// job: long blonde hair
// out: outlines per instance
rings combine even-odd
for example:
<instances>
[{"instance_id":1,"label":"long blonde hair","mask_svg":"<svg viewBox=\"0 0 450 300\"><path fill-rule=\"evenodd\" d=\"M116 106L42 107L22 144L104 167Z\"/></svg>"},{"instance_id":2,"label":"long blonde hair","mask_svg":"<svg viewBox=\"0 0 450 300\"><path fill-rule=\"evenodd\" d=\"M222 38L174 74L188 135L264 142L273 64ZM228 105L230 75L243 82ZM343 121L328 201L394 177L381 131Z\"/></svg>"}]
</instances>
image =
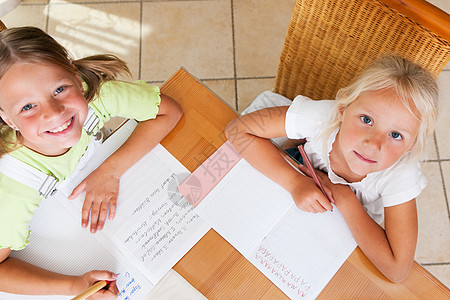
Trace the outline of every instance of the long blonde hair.
<instances>
[{"instance_id":1,"label":"long blonde hair","mask_svg":"<svg viewBox=\"0 0 450 300\"><path fill-rule=\"evenodd\" d=\"M438 87L436 82L432 75L418 65L404 58L394 55L388 55L380 58L374 62L359 75L352 84L339 90L336 97L336 102L328 129L326 132L330 133L340 126L340 122L338 119L339 110L344 109L359 98L361 94L372 91L390 90L395 92L405 106L413 113L410 102L416 107L421 116L416 116L421 122L413 150L402 157L402 160L408 161L417 159L424 150L427 143L432 137L437 121L440 103Z\"/></svg>"},{"instance_id":2,"label":"long blonde hair","mask_svg":"<svg viewBox=\"0 0 450 300\"><path fill-rule=\"evenodd\" d=\"M4 30L0 32L0 80L11 66L17 62L42 63L53 64L81 77L83 81L88 85L84 96L88 102L92 100L98 94L101 84L106 81L115 80L119 74L131 74L125 62L114 55L109 54L95 55L76 60L71 58L69 52L61 45L50 36L40 29L33 27L18 27ZM20 133L14 134L13 130L0 118L0 156L13 150L20 146Z\"/></svg>"}]
</instances>

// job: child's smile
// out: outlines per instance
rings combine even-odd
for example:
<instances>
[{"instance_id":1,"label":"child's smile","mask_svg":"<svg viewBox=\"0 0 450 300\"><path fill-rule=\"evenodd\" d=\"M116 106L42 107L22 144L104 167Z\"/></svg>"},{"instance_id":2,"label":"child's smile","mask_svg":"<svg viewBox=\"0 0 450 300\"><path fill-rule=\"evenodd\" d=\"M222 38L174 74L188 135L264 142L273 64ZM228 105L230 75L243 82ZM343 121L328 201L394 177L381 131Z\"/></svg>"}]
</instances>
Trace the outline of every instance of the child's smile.
<instances>
[{"instance_id":1,"label":"child's smile","mask_svg":"<svg viewBox=\"0 0 450 300\"><path fill-rule=\"evenodd\" d=\"M64 131L68 131L71 129L65 130L72 124L73 118L72 116L72 118L68 120L68 122L57 128L53 130L49 130L48 132L55 134L63 133Z\"/></svg>"},{"instance_id":2,"label":"child's smile","mask_svg":"<svg viewBox=\"0 0 450 300\"><path fill-rule=\"evenodd\" d=\"M380 171L388 168L398 161L404 154L412 150L421 124L416 109L412 106L413 115L395 94L389 90L382 92L367 92L363 94L354 102L340 112L341 126L330 154L330 159L333 171L348 181L352 182L361 180L369 173Z\"/></svg>"},{"instance_id":3,"label":"child's smile","mask_svg":"<svg viewBox=\"0 0 450 300\"><path fill-rule=\"evenodd\" d=\"M64 153L79 141L88 109L87 102L83 95L82 86L80 78L72 73L56 65L31 63L15 63L0 80L0 115L7 124L20 132L23 145L39 153L50 156L60 155Z\"/></svg>"}]
</instances>

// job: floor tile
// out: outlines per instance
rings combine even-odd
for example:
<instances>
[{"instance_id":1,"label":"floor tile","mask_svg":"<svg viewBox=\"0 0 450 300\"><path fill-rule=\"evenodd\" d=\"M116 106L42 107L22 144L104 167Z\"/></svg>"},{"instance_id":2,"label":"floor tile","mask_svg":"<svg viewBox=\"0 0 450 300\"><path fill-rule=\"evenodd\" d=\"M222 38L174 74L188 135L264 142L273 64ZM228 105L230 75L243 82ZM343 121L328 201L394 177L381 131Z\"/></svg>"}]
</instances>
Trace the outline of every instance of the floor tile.
<instances>
[{"instance_id":1,"label":"floor tile","mask_svg":"<svg viewBox=\"0 0 450 300\"><path fill-rule=\"evenodd\" d=\"M417 199L418 214L419 222L419 236L415 259L420 263L439 263L450 262L450 227L447 206L443 188L439 166L438 162L428 162L422 164L422 169L428 181L428 185L423 192Z\"/></svg>"},{"instance_id":2,"label":"floor tile","mask_svg":"<svg viewBox=\"0 0 450 300\"><path fill-rule=\"evenodd\" d=\"M8 27L31 26L37 27L43 30L45 30L47 22L47 17L48 5L20 5L5 15L1 18L2 22Z\"/></svg>"},{"instance_id":3,"label":"floor tile","mask_svg":"<svg viewBox=\"0 0 450 300\"><path fill-rule=\"evenodd\" d=\"M447 287L450 288L450 265L446 264L442 264L444 265L432 265L424 266L424 268L440 281L442 283Z\"/></svg>"},{"instance_id":4,"label":"floor tile","mask_svg":"<svg viewBox=\"0 0 450 300\"><path fill-rule=\"evenodd\" d=\"M289 22L295 2L295 0L249 0L245 1L233 1L236 63L236 69L238 78L246 77L275 76L280 56Z\"/></svg>"},{"instance_id":5,"label":"floor tile","mask_svg":"<svg viewBox=\"0 0 450 300\"><path fill-rule=\"evenodd\" d=\"M440 89L440 93L443 101L442 109L440 113L438 124L436 130L437 143L440 157L442 159L450 159L450 142L449 138L450 136L450 71L444 71L438 76L438 81Z\"/></svg>"},{"instance_id":6,"label":"floor tile","mask_svg":"<svg viewBox=\"0 0 450 300\"><path fill-rule=\"evenodd\" d=\"M85 4L81 5L77 4L51 5L49 12L49 20L48 33L69 50L75 58L81 58L89 55L107 53L111 53L116 55L127 62L135 80L139 78L140 20L140 8L139 3L110 3L108 4Z\"/></svg>"},{"instance_id":7,"label":"floor tile","mask_svg":"<svg viewBox=\"0 0 450 300\"><path fill-rule=\"evenodd\" d=\"M182 66L200 79L219 79L234 78L231 20L231 6L229 1L171 1L167 2L143 2L142 77L146 80L165 80Z\"/></svg>"},{"instance_id":8,"label":"floor tile","mask_svg":"<svg viewBox=\"0 0 450 300\"><path fill-rule=\"evenodd\" d=\"M433 136L430 140L425 146L425 150L424 151L420 156L420 160L422 161L437 160L438 158L436 146L435 137Z\"/></svg>"},{"instance_id":9,"label":"floor tile","mask_svg":"<svg viewBox=\"0 0 450 300\"><path fill-rule=\"evenodd\" d=\"M232 80L203 80L202 83L206 86L225 103L233 109L236 110L236 96L235 81L234 79Z\"/></svg>"},{"instance_id":10,"label":"floor tile","mask_svg":"<svg viewBox=\"0 0 450 300\"><path fill-rule=\"evenodd\" d=\"M268 79L243 79L237 80L237 87L238 105L237 110L241 113L262 91L272 90L274 83L275 78L270 78Z\"/></svg>"}]
</instances>

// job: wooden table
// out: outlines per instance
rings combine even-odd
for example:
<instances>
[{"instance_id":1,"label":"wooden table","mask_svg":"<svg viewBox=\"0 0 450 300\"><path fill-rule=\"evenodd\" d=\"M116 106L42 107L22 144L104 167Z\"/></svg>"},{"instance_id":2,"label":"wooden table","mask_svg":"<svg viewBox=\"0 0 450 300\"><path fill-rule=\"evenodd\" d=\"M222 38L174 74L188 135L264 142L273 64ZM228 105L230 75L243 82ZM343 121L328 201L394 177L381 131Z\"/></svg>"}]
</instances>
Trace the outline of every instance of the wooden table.
<instances>
[{"instance_id":1,"label":"wooden table","mask_svg":"<svg viewBox=\"0 0 450 300\"><path fill-rule=\"evenodd\" d=\"M173 268L205 296L209 299L285 299L288 297L283 293L214 230L210 230ZM226 125L238 115L210 91L183 69L180 69L166 82L161 87L161 91L170 96L180 103L184 110L184 115L176 127L161 143L184 165L192 172L218 148L226 141L223 131ZM410 275L404 282L397 284L391 283L375 268L358 247L348 259L316 299L450 299L450 290L415 262Z\"/></svg>"}]
</instances>

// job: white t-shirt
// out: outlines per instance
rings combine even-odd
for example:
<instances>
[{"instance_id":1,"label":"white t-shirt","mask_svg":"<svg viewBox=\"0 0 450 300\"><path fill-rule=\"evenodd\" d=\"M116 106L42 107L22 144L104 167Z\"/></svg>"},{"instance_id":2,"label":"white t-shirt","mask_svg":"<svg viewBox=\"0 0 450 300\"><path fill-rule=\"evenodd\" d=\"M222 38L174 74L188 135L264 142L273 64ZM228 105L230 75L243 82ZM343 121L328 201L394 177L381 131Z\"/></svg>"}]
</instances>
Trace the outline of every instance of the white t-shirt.
<instances>
[{"instance_id":1,"label":"white t-shirt","mask_svg":"<svg viewBox=\"0 0 450 300\"><path fill-rule=\"evenodd\" d=\"M331 100L314 101L304 96L297 96L287 111L285 127L288 138L294 139L305 138L307 142L304 147L314 167L328 173L331 182L348 185L353 191L371 217L379 224L384 220L384 207L388 207L400 204L411 200L419 195L425 187L427 183L426 179L421 171L419 162L408 164L402 163L400 160L388 169L368 174L364 179L358 182L348 182L334 173L330 167L329 154L338 131L338 128L328 136L322 134L329 122L329 119L335 102ZM327 143L324 148L324 141Z\"/></svg>"}]
</instances>

